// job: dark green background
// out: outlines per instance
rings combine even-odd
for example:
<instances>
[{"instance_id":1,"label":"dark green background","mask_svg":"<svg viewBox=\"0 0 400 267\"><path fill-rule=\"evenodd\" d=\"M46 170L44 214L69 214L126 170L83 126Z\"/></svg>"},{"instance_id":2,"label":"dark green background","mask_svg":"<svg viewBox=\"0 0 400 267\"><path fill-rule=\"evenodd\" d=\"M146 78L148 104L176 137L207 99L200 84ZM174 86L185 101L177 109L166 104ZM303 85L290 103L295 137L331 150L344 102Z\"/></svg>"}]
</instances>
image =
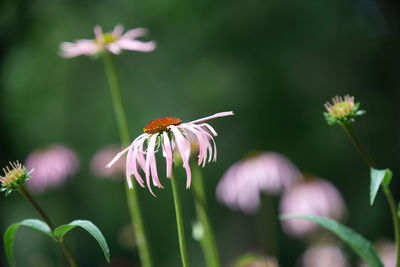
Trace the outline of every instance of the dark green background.
<instances>
[{"instance_id":1,"label":"dark green background","mask_svg":"<svg viewBox=\"0 0 400 267\"><path fill-rule=\"evenodd\" d=\"M110 246L112 262L119 266L118 259L132 261L126 266L139 266L137 254L121 247L117 240L118 229L129 221L122 182L99 180L90 174L88 164L93 153L104 144L116 143L119 137L102 63L86 57L63 59L57 54L60 42L93 37L93 25L100 24L107 32L120 22L127 28L146 27L150 33L147 40L155 40L158 46L154 53L125 52L115 59L132 138L140 134L149 120L164 116L175 116L187 121L222 111L234 110L235 116L211 121L218 133L218 161L205 166L204 173L210 212L223 262L228 264L245 251L258 248L255 218L228 209L215 201L215 186L226 169L250 150L271 150L285 154L303 171L311 172L334 183L342 193L348 206L349 213L346 223L374 242L383 237L391 238L392 231L390 214L382 195L378 195L376 202L370 209L368 198L368 171L340 127L328 127L323 118L323 103L335 95L353 94L368 113L356 121L356 131L379 167L392 169L395 175L392 184L397 200L400 196L398 177L399 147L399 6L397 1L348 0L328 1L269 1L257 0L225 1L162 1L158 0L138 1L51 1L3 0L0 4L0 162L2 167L10 160L23 160L31 150L49 143L62 142L74 148L79 154L81 165L78 175L69 181L66 187L41 194L37 199L57 224L67 223L75 219L90 219L101 229ZM146 189L140 189L140 195L156 266L179 266L180 260L170 182L161 176L165 191L156 190L157 198L152 197ZM62 256L50 239L30 230L21 229L16 239L16 256L19 266L28 266L33 255L40 254L59 262ZM83 231L75 230L66 237L81 266L102 266L105 262L96 243ZM0 229L3 234L8 225L23 219L37 216L17 193L8 197L0 196ZM190 226L194 219L194 207L190 191L184 191L184 172L179 172L190 260L193 266L204 266L199 245L190 237ZM301 252L307 247L305 242L280 235L280 266L293 266ZM2 247L1 262L7 264Z\"/></svg>"}]
</instances>

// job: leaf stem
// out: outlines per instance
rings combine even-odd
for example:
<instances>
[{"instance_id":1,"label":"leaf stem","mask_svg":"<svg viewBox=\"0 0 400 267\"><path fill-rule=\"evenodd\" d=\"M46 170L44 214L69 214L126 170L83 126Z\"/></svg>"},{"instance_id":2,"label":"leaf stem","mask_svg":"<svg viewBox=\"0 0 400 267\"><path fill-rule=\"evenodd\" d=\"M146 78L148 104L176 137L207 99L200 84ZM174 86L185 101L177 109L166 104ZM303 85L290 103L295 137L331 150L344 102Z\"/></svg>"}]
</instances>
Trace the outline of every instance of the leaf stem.
<instances>
[{"instance_id":1,"label":"leaf stem","mask_svg":"<svg viewBox=\"0 0 400 267\"><path fill-rule=\"evenodd\" d=\"M171 180L173 196L175 209L177 225L179 242L181 256L183 267L187 267L189 266L187 253L186 249L186 245L184 229L182 213L178 186L173 173L171 173Z\"/></svg>"},{"instance_id":2,"label":"leaf stem","mask_svg":"<svg viewBox=\"0 0 400 267\"><path fill-rule=\"evenodd\" d=\"M217 247L213 230L208 216L207 209L207 204L204 189L203 179L200 168L197 164L193 164L191 169L192 169L192 187L195 203L195 207L198 219L201 223L204 228L205 234L201 240L201 244L206 261L207 266L213 267L217 267L221 266Z\"/></svg>"},{"instance_id":3,"label":"leaf stem","mask_svg":"<svg viewBox=\"0 0 400 267\"><path fill-rule=\"evenodd\" d=\"M137 186L133 183L133 188L129 190L127 183L123 183L125 184L126 197L128 206L138 248L140 260L143 267L152 267L153 265L149 246L146 234L137 192ZM104 57L104 65L113 101L114 110L118 125L121 142L124 147L128 146L130 142L128 128L121 96L120 90L114 65L112 60L112 56L109 52L105 52Z\"/></svg>"},{"instance_id":4,"label":"leaf stem","mask_svg":"<svg viewBox=\"0 0 400 267\"><path fill-rule=\"evenodd\" d=\"M393 223L395 239L396 247L396 267L400 267L400 234L399 219L397 215L396 206L395 201L391 192L388 186L381 184L383 190L389 205L391 211ZM369 167L376 168L376 165L358 140L358 139L351 124L349 123L342 124L344 129L358 151L368 166Z\"/></svg>"},{"instance_id":5,"label":"leaf stem","mask_svg":"<svg viewBox=\"0 0 400 267\"><path fill-rule=\"evenodd\" d=\"M18 190L23 197L27 200L38 213L43 220L49 227L53 233L55 229L54 226L47 215L46 214L34 199L27 189L26 189L24 185L21 185L18 189ZM53 236L55 240L61 247L71 267L75 267L78 265L77 264L69 248L64 242L63 240L56 238Z\"/></svg>"}]
</instances>

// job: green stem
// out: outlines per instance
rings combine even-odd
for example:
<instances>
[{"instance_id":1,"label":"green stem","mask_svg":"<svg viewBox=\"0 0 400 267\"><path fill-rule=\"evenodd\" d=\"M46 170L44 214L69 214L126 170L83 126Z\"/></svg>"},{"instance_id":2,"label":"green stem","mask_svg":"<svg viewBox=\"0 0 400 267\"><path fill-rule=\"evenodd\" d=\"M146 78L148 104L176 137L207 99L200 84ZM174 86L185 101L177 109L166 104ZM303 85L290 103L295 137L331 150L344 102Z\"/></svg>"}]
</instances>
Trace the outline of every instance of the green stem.
<instances>
[{"instance_id":1,"label":"green stem","mask_svg":"<svg viewBox=\"0 0 400 267\"><path fill-rule=\"evenodd\" d=\"M381 184L381 186L384 192L390 208L392 216L394 231L396 247L396 267L400 267L400 232L399 219L397 215L396 206L395 201L391 192L388 186ZM342 125L348 136L349 136L357 150L358 150L364 160L369 167L376 168L376 165L358 140L358 139L350 123L346 123Z\"/></svg>"},{"instance_id":2,"label":"green stem","mask_svg":"<svg viewBox=\"0 0 400 267\"><path fill-rule=\"evenodd\" d=\"M55 228L49 218L46 214L34 199L24 185L23 185L18 188L18 190L21 194L32 206L38 213L45 223L48 225L52 232L54 232ZM62 240L58 239L55 240L57 241L61 247L67 259L71 266L72 267L76 267L77 265L75 260L69 248Z\"/></svg>"},{"instance_id":3,"label":"green stem","mask_svg":"<svg viewBox=\"0 0 400 267\"><path fill-rule=\"evenodd\" d=\"M128 127L127 126L127 122L125 114L120 91L119 87L116 73L112 59L112 55L108 52L105 52L104 56L104 60L105 70L111 91L113 102L114 109L116 117L120 135L121 143L122 141L123 146L128 146L130 142L129 135Z\"/></svg>"},{"instance_id":4,"label":"green stem","mask_svg":"<svg viewBox=\"0 0 400 267\"><path fill-rule=\"evenodd\" d=\"M200 168L197 164L193 164L191 169L192 171L192 191L194 195L196 214L197 212L197 217L203 227L205 232L204 236L201 240L201 244L207 265L213 267L217 267L221 266L217 247L215 239L213 230L208 216L206 199L204 190L203 179Z\"/></svg>"},{"instance_id":5,"label":"green stem","mask_svg":"<svg viewBox=\"0 0 400 267\"><path fill-rule=\"evenodd\" d=\"M153 266L150 250L145 230L140 208L137 190L137 186L133 183L133 188L129 190L127 183L125 183L125 188L127 201L131 219L134 230L140 258L143 267L149 267ZM113 63L111 54L107 52L104 55L104 60L105 70L107 77L113 101L113 104L118 126L120 135L121 142L124 147L128 146L130 142L128 128L122 101L116 73Z\"/></svg>"},{"instance_id":6,"label":"green stem","mask_svg":"<svg viewBox=\"0 0 400 267\"><path fill-rule=\"evenodd\" d=\"M177 184L173 173L171 173L171 180L173 195L175 209L177 225L179 241L180 251L181 255L182 263L184 267L188 267L189 266L187 253L186 248L186 244L184 230L183 220L180 200L178 186Z\"/></svg>"},{"instance_id":7,"label":"green stem","mask_svg":"<svg viewBox=\"0 0 400 267\"><path fill-rule=\"evenodd\" d=\"M358 140L357 136L356 136L352 126L350 123L344 123L342 125L345 131L349 137L353 144L359 152L361 156L369 167L373 167L376 168L374 161L371 158Z\"/></svg>"}]
</instances>

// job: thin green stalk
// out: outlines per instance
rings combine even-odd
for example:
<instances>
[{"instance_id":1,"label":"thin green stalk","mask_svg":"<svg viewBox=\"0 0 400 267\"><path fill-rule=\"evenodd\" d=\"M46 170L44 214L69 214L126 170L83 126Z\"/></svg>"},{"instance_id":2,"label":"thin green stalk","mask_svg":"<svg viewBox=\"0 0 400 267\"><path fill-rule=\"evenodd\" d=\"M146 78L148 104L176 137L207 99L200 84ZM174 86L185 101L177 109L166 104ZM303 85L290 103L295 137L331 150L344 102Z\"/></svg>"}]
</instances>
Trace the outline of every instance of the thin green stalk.
<instances>
[{"instance_id":1,"label":"thin green stalk","mask_svg":"<svg viewBox=\"0 0 400 267\"><path fill-rule=\"evenodd\" d=\"M207 265L213 267L217 267L221 266L217 247L213 230L208 216L206 199L204 190L203 179L200 168L197 164L193 164L192 168L192 191L194 195L196 213L198 219L201 223L204 228L204 236L200 241Z\"/></svg>"},{"instance_id":2,"label":"thin green stalk","mask_svg":"<svg viewBox=\"0 0 400 267\"><path fill-rule=\"evenodd\" d=\"M183 219L182 215L180 199L178 187L173 173L171 173L171 180L173 195L175 209L177 225L179 242L181 256L183 267L188 267L189 265L187 253L186 248L186 244L184 230Z\"/></svg>"},{"instance_id":3,"label":"thin green stalk","mask_svg":"<svg viewBox=\"0 0 400 267\"><path fill-rule=\"evenodd\" d=\"M125 188L127 201L131 219L133 226L139 253L139 256L143 267L152 267L153 265L149 246L143 222L141 208L140 208L137 190L137 186L133 183L133 188L129 190L127 183L125 183ZM116 73L113 63L111 54L107 52L104 55L104 60L105 70L107 77L113 101L113 104L118 126L120 135L121 142L124 147L128 146L130 141L128 128L121 96Z\"/></svg>"},{"instance_id":4,"label":"thin green stalk","mask_svg":"<svg viewBox=\"0 0 400 267\"><path fill-rule=\"evenodd\" d=\"M397 215L396 206L395 201L389 187L382 184L381 186L384 192L391 210L392 218L393 222L395 239L396 247L396 267L400 267L400 232L399 219ZM357 149L368 166L371 167L376 168L376 164L374 162L370 157L359 141L350 123L346 123L342 125L347 134L350 138Z\"/></svg>"},{"instance_id":5,"label":"thin green stalk","mask_svg":"<svg viewBox=\"0 0 400 267\"><path fill-rule=\"evenodd\" d=\"M38 213L45 223L48 225L52 232L54 232L55 228L49 218L46 214L34 199L24 185L23 185L18 188L18 190L21 194L32 206ZM76 267L77 265L75 260L69 248L62 240L58 239L55 240L58 242L62 249L67 259L71 266L72 267Z\"/></svg>"},{"instance_id":6,"label":"thin green stalk","mask_svg":"<svg viewBox=\"0 0 400 267\"><path fill-rule=\"evenodd\" d=\"M358 140L357 136L356 136L352 126L350 123L344 123L342 125L345 131L356 148L359 152L361 156L369 167L376 167L375 164L364 148L362 146Z\"/></svg>"}]
</instances>

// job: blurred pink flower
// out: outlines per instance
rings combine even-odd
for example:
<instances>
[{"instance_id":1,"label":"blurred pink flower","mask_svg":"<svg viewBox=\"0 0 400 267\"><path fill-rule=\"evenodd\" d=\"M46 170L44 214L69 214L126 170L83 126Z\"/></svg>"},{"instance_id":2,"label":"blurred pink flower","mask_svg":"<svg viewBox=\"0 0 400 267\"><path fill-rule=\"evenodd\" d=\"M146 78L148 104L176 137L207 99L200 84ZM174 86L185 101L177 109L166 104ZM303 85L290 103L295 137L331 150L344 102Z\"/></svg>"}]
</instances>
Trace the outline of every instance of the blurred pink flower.
<instances>
[{"instance_id":1,"label":"blurred pink flower","mask_svg":"<svg viewBox=\"0 0 400 267\"><path fill-rule=\"evenodd\" d=\"M280 210L281 214L290 214L313 215L327 217L337 220L342 219L346 213L346 209L344 201L340 193L332 184L325 180L317 178L308 178L305 182L300 182L284 193L280 203ZM290 219L281 221L284 231L291 236L302 237L309 234L319 228L315 223L301 219Z\"/></svg>"},{"instance_id":2,"label":"blurred pink flower","mask_svg":"<svg viewBox=\"0 0 400 267\"><path fill-rule=\"evenodd\" d=\"M307 267L348 267L350 266L348 262L342 252L339 248L333 245L329 244L317 244L319 245L314 245L307 249L302 258L302 266Z\"/></svg>"},{"instance_id":3,"label":"blurred pink flower","mask_svg":"<svg viewBox=\"0 0 400 267\"><path fill-rule=\"evenodd\" d=\"M67 178L75 174L79 166L79 162L75 152L63 145L59 144L53 144L43 148L37 149L29 154L25 161L25 166L29 169L34 169L34 171L31 175L31 179L26 182L27 187L34 193L40 193L49 188L54 188L62 186L66 181Z\"/></svg>"},{"instance_id":4,"label":"blurred pink flower","mask_svg":"<svg viewBox=\"0 0 400 267\"><path fill-rule=\"evenodd\" d=\"M144 188L144 182L138 171L137 163L144 172L147 186L150 192L154 195L150 183L150 170L153 184L159 188L163 188L159 180L157 170L155 155L158 151L158 149L161 145L163 151L163 155L166 159L166 176L170 179L172 170L172 165L174 158L172 151L174 147L177 147L187 175L187 179L186 188L189 188L191 183L191 173L189 164L189 160L191 149L191 144L188 133L193 133L199 143L198 165L205 165L208 155L208 163L212 160L216 161L217 152L215 142L212 135L217 136L217 134L213 127L206 123L199 123L214 118L233 115L233 111L216 113L214 115L186 123L184 123L179 119L172 117L166 117L157 119L150 121L144 129L144 133L138 136L132 143L132 144L120 152L116 156L106 167L109 168L124 154L128 152L126 160L126 177L130 189L132 186L131 175L134 175L139 184ZM146 142L146 148L143 147Z\"/></svg>"},{"instance_id":5,"label":"blurred pink flower","mask_svg":"<svg viewBox=\"0 0 400 267\"><path fill-rule=\"evenodd\" d=\"M225 172L216 189L216 195L218 200L231 208L235 210L239 209L246 213L250 214L254 213L259 209L260 203L260 193L263 192L269 194L275 195L279 193L284 189L288 189L291 185L302 177L296 166L287 158L280 154L273 152L257 153L238 162L233 165Z\"/></svg>"},{"instance_id":6,"label":"blurred pink flower","mask_svg":"<svg viewBox=\"0 0 400 267\"><path fill-rule=\"evenodd\" d=\"M114 29L111 33L103 33L101 26L95 26L94 30L95 36L95 40L90 40L86 39L78 40L73 43L69 42L63 42L60 46L61 55L66 58L70 58L82 55L91 56L102 51L107 50L114 54L119 54L123 50L131 50L145 52L150 52L154 50L156 46L155 41L143 42L135 39L146 35L147 30L143 28L138 28L130 30L123 34L123 25L116 25Z\"/></svg>"},{"instance_id":7,"label":"blurred pink flower","mask_svg":"<svg viewBox=\"0 0 400 267\"><path fill-rule=\"evenodd\" d=\"M380 241L374 245L376 251L384 266L387 267L395 267L396 265L396 244L390 241L384 240ZM369 266L365 263L363 263L359 265L361 266L359 267L365 267Z\"/></svg>"},{"instance_id":8,"label":"blurred pink flower","mask_svg":"<svg viewBox=\"0 0 400 267\"><path fill-rule=\"evenodd\" d=\"M98 177L119 179L125 172L125 164L123 161L119 161L110 168L104 168L104 166L114 158L115 154L117 154L122 148L118 145L109 145L104 147L97 151L91 160L90 165L90 169L93 174Z\"/></svg>"}]
</instances>

